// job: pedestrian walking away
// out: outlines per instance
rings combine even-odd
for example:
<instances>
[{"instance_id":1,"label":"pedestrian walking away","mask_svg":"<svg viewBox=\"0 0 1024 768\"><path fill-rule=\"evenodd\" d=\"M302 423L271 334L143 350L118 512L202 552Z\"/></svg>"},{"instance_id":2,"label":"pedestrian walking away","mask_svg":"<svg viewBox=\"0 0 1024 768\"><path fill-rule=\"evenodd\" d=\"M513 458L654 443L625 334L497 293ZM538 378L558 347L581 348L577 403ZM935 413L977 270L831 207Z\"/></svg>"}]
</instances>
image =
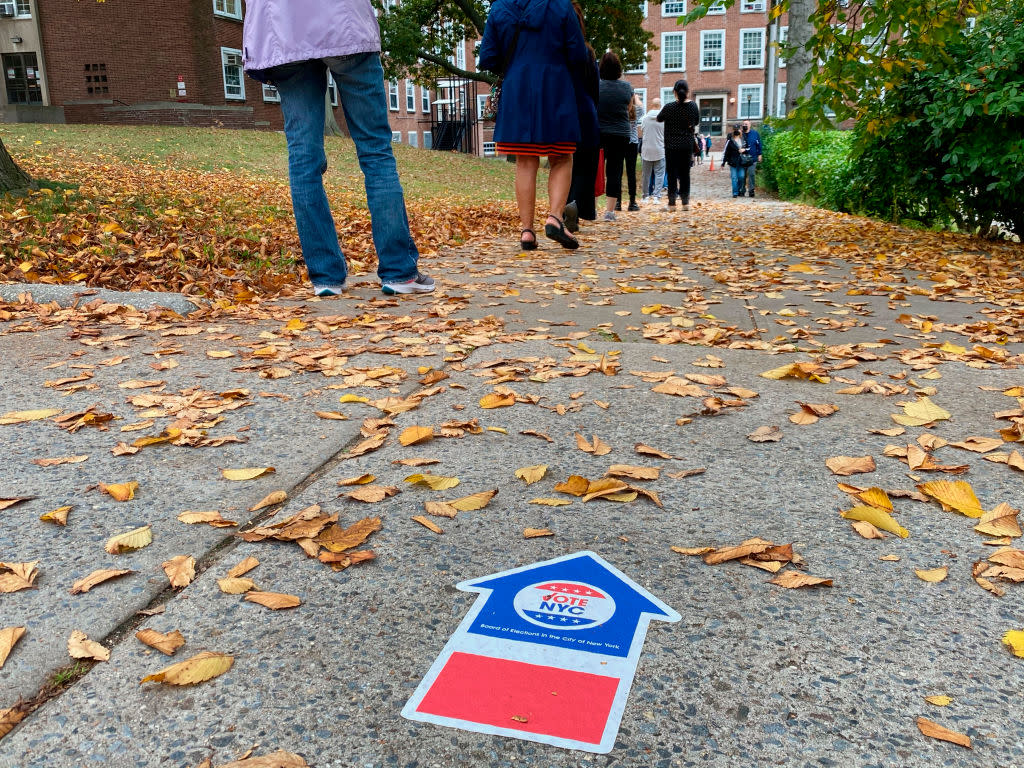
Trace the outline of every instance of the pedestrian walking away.
<instances>
[{"instance_id":1,"label":"pedestrian walking away","mask_svg":"<svg viewBox=\"0 0 1024 768\"><path fill-rule=\"evenodd\" d=\"M599 75L595 52L588 42L586 46L589 59L587 66L578 71L573 71L573 84L580 127L580 139L573 157L570 189L563 217L566 229L573 233L579 230L579 219L591 221L596 220L596 204L595 185L599 168L600 146L600 133L596 108L599 91ZM579 21L582 34L586 41L586 32L582 9L578 2L573 0L572 4Z\"/></svg>"},{"instance_id":2,"label":"pedestrian walking away","mask_svg":"<svg viewBox=\"0 0 1024 768\"><path fill-rule=\"evenodd\" d=\"M571 181L572 157L581 138L576 96L567 99L565 90L584 78L590 59L579 22L570 0L497 0L490 8L479 50L479 68L502 75L501 99L497 111L494 134L497 153L516 156L515 188L521 223L520 245L525 250L537 249L537 238L533 229L536 203L536 181L541 156L547 156L550 166L548 181L548 211L545 221L544 235L568 249L578 248L579 242L565 228L563 216Z\"/></svg>"},{"instance_id":3,"label":"pedestrian walking away","mask_svg":"<svg viewBox=\"0 0 1024 768\"><path fill-rule=\"evenodd\" d=\"M689 87L686 80L677 80L673 88L677 100L664 106L657 117L658 121L664 123L665 156L668 179L668 209L674 210L677 196L681 199L683 211L690 210L690 172L695 145L694 132L700 121L700 114L697 106L689 97Z\"/></svg>"},{"instance_id":4,"label":"pedestrian walking away","mask_svg":"<svg viewBox=\"0 0 1024 768\"><path fill-rule=\"evenodd\" d=\"M763 160L761 139L757 130L752 128L749 120L745 120L742 124L742 131L745 150L752 160L746 168L746 181L749 197L755 198L755 180L757 167Z\"/></svg>"},{"instance_id":5,"label":"pedestrian walking away","mask_svg":"<svg viewBox=\"0 0 1024 768\"><path fill-rule=\"evenodd\" d=\"M636 169L638 154L640 150L639 139L639 122L644 116L637 111L642 108L642 103L638 94L634 93L629 107L628 114L630 122L630 137L624 160L629 198L628 211L638 211L639 207L636 201L637 186Z\"/></svg>"},{"instance_id":6,"label":"pedestrian walking away","mask_svg":"<svg viewBox=\"0 0 1024 768\"><path fill-rule=\"evenodd\" d=\"M608 50L602 57L600 64L600 83L598 109L598 116L601 134L601 144L605 157L605 187L606 203L605 220L615 220L614 210L621 197L623 164L630 139L630 123L628 111L633 98L633 87L622 79L622 67L618 55Z\"/></svg>"},{"instance_id":7,"label":"pedestrian walking away","mask_svg":"<svg viewBox=\"0 0 1024 768\"><path fill-rule=\"evenodd\" d=\"M411 235L403 193L391 145L391 134L380 54L380 32L371 0L249 0L245 6L243 67L250 77L275 86L280 96L288 151L290 189L303 258L316 296L339 296L346 288L347 266L321 178L327 169L324 136L327 71L331 72L364 178L374 246L378 257L378 273L385 295L433 292L436 283L418 271L419 254Z\"/></svg>"},{"instance_id":8,"label":"pedestrian walking away","mask_svg":"<svg viewBox=\"0 0 1024 768\"><path fill-rule=\"evenodd\" d=\"M722 163L719 169L729 168L730 172L733 198L743 195L746 173L746 168L743 164L742 143L742 137L740 129L735 129L728 138L723 152Z\"/></svg>"},{"instance_id":9,"label":"pedestrian walking away","mask_svg":"<svg viewBox=\"0 0 1024 768\"><path fill-rule=\"evenodd\" d=\"M653 201L660 202L663 178L665 170L664 124L656 120L662 104L660 98L653 98L650 109L643 118L639 132L642 141L641 150L641 192L645 202Z\"/></svg>"}]
</instances>

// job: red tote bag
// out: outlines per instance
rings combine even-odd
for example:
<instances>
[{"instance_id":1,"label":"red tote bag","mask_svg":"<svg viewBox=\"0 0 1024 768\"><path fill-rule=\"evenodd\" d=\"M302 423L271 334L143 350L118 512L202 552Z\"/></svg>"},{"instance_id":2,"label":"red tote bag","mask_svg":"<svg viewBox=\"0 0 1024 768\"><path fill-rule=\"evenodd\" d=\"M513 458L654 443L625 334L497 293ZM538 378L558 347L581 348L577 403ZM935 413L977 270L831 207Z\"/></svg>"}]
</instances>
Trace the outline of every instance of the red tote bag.
<instances>
[{"instance_id":1,"label":"red tote bag","mask_svg":"<svg viewBox=\"0 0 1024 768\"><path fill-rule=\"evenodd\" d=\"M599 151L599 157L597 167L597 172L595 182L595 198L602 196L605 191L605 174L603 149Z\"/></svg>"}]
</instances>

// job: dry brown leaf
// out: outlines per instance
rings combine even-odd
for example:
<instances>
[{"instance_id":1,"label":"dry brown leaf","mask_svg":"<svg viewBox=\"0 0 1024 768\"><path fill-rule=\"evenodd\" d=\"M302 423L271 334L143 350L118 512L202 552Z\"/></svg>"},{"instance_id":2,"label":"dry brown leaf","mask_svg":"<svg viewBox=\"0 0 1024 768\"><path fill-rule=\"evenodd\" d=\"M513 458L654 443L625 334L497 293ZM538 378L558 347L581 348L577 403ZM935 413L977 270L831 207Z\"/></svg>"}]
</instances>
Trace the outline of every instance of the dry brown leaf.
<instances>
[{"instance_id":1,"label":"dry brown leaf","mask_svg":"<svg viewBox=\"0 0 1024 768\"><path fill-rule=\"evenodd\" d=\"M134 530L111 537L105 544L105 551L111 554L121 554L143 548L152 543L152 531L150 525L146 525Z\"/></svg>"},{"instance_id":2,"label":"dry brown leaf","mask_svg":"<svg viewBox=\"0 0 1024 768\"><path fill-rule=\"evenodd\" d=\"M50 418L57 415L61 412L60 409L41 409L37 410L16 411L3 414L0 418L0 425L12 425Z\"/></svg>"},{"instance_id":3,"label":"dry brown leaf","mask_svg":"<svg viewBox=\"0 0 1024 768\"><path fill-rule=\"evenodd\" d=\"M894 562L898 562L901 558L896 555L890 554L879 557L879 561Z\"/></svg>"},{"instance_id":4,"label":"dry brown leaf","mask_svg":"<svg viewBox=\"0 0 1024 768\"><path fill-rule=\"evenodd\" d=\"M696 385L686 379L677 377L671 377L651 388L653 392L682 397L705 397L710 393Z\"/></svg>"},{"instance_id":5,"label":"dry brown leaf","mask_svg":"<svg viewBox=\"0 0 1024 768\"><path fill-rule=\"evenodd\" d=\"M922 580L931 583L936 583L944 581L948 574L948 567L942 565L942 567L931 569L915 569L915 574Z\"/></svg>"},{"instance_id":6,"label":"dry brown leaf","mask_svg":"<svg viewBox=\"0 0 1024 768\"><path fill-rule=\"evenodd\" d=\"M117 501L122 502L133 499L138 488L138 483L133 481L128 483L121 483L109 484L99 483L99 487L101 491L109 495Z\"/></svg>"},{"instance_id":7,"label":"dry brown leaf","mask_svg":"<svg viewBox=\"0 0 1024 768\"><path fill-rule=\"evenodd\" d=\"M340 495L353 500L368 503L376 503L399 493L398 487L371 484L358 487Z\"/></svg>"},{"instance_id":8,"label":"dry brown leaf","mask_svg":"<svg viewBox=\"0 0 1024 768\"><path fill-rule=\"evenodd\" d=\"M307 763L302 756L281 750L263 756L255 757L248 757L217 766L214 768L309 768Z\"/></svg>"},{"instance_id":9,"label":"dry brown leaf","mask_svg":"<svg viewBox=\"0 0 1024 768\"><path fill-rule=\"evenodd\" d=\"M666 476L673 479L682 479L687 477L700 475L706 473L706 468L700 467L674 472L670 472L666 473Z\"/></svg>"},{"instance_id":10,"label":"dry brown leaf","mask_svg":"<svg viewBox=\"0 0 1024 768\"><path fill-rule=\"evenodd\" d=\"M428 474L414 474L404 478L404 481L416 485L427 487L433 490L446 490L457 486L460 482L458 478Z\"/></svg>"},{"instance_id":11,"label":"dry brown leaf","mask_svg":"<svg viewBox=\"0 0 1024 768\"><path fill-rule=\"evenodd\" d=\"M886 538L877 527L866 521L855 521L851 523L853 530L865 539L882 539Z\"/></svg>"},{"instance_id":12,"label":"dry brown leaf","mask_svg":"<svg viewBox=\"0 0 1024 768\"><path fill-rule=\"evenodd\" d=\"M548 506L566 506L572 504L571 500L555 498L547 498L540 497L531 500L527 503Z\"/></svg>"},{"instance_id":13,"label":"dry brown leaf","mask_svg":"<svg viewBox=\"0 0 1024 768\"><path fill-rule=\"evenodd\" d=\"M8 733L23 719L28 715L29 708L12 707L7 709L0 709L0 740Z\"/></svg>"},{"instance_id":14,"label":"dry brown leaf","mask_svg":"<svg viewBox=\"0 0 1024 768\"><path fill-rule=\"evenodd\" d=\"M458 510L446 502L427 501L424 503L425 511L429 514L452 519L457 516Z\"/></svg>"},{"instance_id":15,"label":"dry brown leaf","mask_svg":"<svg viewBox=\"0 0 1024 768\"><path fill-rule=\"evenodd\" d=\"M72 658L79 659L89 659L102 662L108 661L110 657L110 650L100 644L88 638L85 633L79 630L73 630L67 644L69 654Z\"/></svg>"},{"instance_id":16,"label":"dry brown leaf","mask_svg":"<svg viewBox=\"0 0 1024 768\"><path fill-rule=\"evenodd\" d=\"M656 480L660 475L660 467L645 467L630 465L617 464L611 466L606 473L606 476L615 477L626 477L631 479L644 480Z\"/></svg>"},{"instance_id":17,"label":"dry brown leaf","mask_svg":"<svg viewBox=\"0 0 1024 768\"><path fill-rule=\"evenodd\" d=\"M216 580L220 591L226 594L242 594L251 590L255 589L255 583L250 579L238 577L229 577L231 576Z\"/></svg>"},{"instance_id":18,"label":"dry brown leaf","mask_svg":"<svg viewBox=\"0 0 1024 768\"><path fill-rule=\"evenodd\" d=\"M32 587L39 574L37 567L39 560L23 563L10 563L0 562L0 593L12 593Z\"/></svg>"},{"instance_id":19,"label":"dry brown leaf","mask_svg":"<svg viewBox=\"0 0 1024 768\"><path fill-rule=\"evenodd\" d=\"M178 515L177 518L180 522L188 524L199 524L203 523L211 525L213 527L232 527L237 525L236 521L227 520L222 517L220 512L216 510L202 511L196 511L186 510Z\"/></svg>"},{"instance_id":20,"label":"dry brown leaf","mask_svg":"<svg viewBox=\"0 0 1024 768\"><path fill-rule=\"evenodd\" d=\"M399 437L399 443L403 446L407 446L416 445L431 440L434 436L434 431L433 427L412 426L402 431Z\"/></svg>"},{"instance_id":21,"label":"dry brown leaf","mask_svg":"<svg viewBox=\"0 0 1024 768\"><path fill-rule=\"evenodd\" d=\"M523 532L524 537L528 539L533 538L553 536L554 532L547 528L525 528Z\"/></svg>"},{"instance_id":22,"label":"dry brown leaf","mask_svg":"<svg viewBox=\"0 0 1024 768\"><path fill-rule=\"evenodd\" d=\"M349 416L340 412L328 411L314 411L314 414L319 418L329 420L349 420Z\"/></svg>"},{"instance_id":23,"label":"dry brown leaf","mask_svg":"<svg viewBox=\"0 0 1024 768\"><path fill-rule=\"evenodd\" d=\"M2 669L7 659L14 647L25 633L26 628L23 626L0 628L0 669Z\"/></svg>"},{"instance_id":24,"label":"dry brown leaf","mask_svg":"<svg viewBox=\"0 0 1024 768\"><path fill-rule=\"evenodd\" d=\"M1007 503L1003 502L989 512L985 512L974 529L980 533L991 536L1016 538L1023 534L1017 517L1020 511L1013 508Z\"/></svg>"},{"instance_id":25,"label":"dry brown leaf","mask_svg":"<svg viewBox=\"0 0 1024 768\"><path fill-rule=\"evenodd\" d=\"M250 556L248 556L234 566L227 572L227 576L233 578L239 577L247 573L252 570L260 564L257 558Z\"/></svg>"},{"instance_id":26,"label":"dry brown leaf","mask_svg":"<svg viewBox=\"0 0 1024 768\"><path fill-rule=\"evenodd\" d=\"M710 552L715 552L715 547L686 547L670 546L671 551L688 556L702 556Z\"/></svg>"},{"instance_id":27,"label":"dry brown leaf","mask_svg":"<svg viewBox=\"0 0 1024 768\"><path fill-rule=\"evenodd\" d=\"M224 478L231 481L248 481L276 471L274 467L260 467L256 468L222 469L221 473Z\"/></svg>"},{"instance_id":28,"label":"dry brown leaf","mask_svg":"<svg viewBox=\"0 0 1024 768\"><path fill-rule=\"evenodd\" d=\"M284 502L288 497L286 491L282 490L278 490L272 492L247 510L251 512L257 511L266 507Z\"/></svg>"},{"instance_id":29,"label":"dry brown leaf","mask_svg":"<svg viewBox=\"0 0 1024 768\"><path fill-rule=\"evenodd\" d=\"M595 435L592 436L592 441L588 441L582 434L576 432L575 436L577 447L581 450L596 456L601 456L610 453L612 449L610 445L605 442Z\"/></svg>"},{"instance_id":30,"label":"dry brown leaf","mask_svg":"<svg viewBox=\"0 0 1024 768\"><path fill-rule=\"evenodd\" d=\"M529 436L533 436L541 438L550 443L554 442L553 438L545 433L539 431L533 430L522 430L520 434Z\"/></svg>"},{"instance_id":31,"label":"dry brown leaf","mask_svg":"<svg viewBox=\"0 0 1024 768\"><path fill-rule=\"evenodd\" d=\"M777 442L782 439L783 434L778 426L760 426L751 433L747 435L748 439L754 442Z\"/></svg>"},{"instance_id":32,"label":"dry brown leaf","mask_svg":"<svg viewBox=\"0 0 1024 768\"><path fill-rule=\"evenodd\" d=\"M225 673L232 667L234 659L230 655L216 652L204 651L190 658L172 665L143 678L139 683L152 682L158 682L170 685L192 685L211 679Z\"/></svg>"},{"instance_id":33,"label":"dry brown leaf","mask_svg":"<svg viewBox=\"0 0 1024 768\"><path fill-rule=\"evenodd\" d=\"M762 377L775 380L790 378L808 380L827 384L830 380L825 367L813 362L795 362L758 374Z\"/></svg>"},{"instance_id":34,"label":"dry brown leaf","mask_svg":"<svg viewBox=\"0 0 1024 768\"><path fill-rule=\"evenodd\" d=\"M1016 569L1024 569L1024 551L1007 546L999 548L988 557L990 562L1010 567Z\"/></svg>"},{"instance_id":35,"label":"dry brown leaf","mask_svg":"<svg viewBox=\"0 0 1024 768\"><path fill-rule=\"evenodd\" d=\"M873 457L869 456L857 457L839 456L826 459L825 463L832 473L837 475L844 476L875 471L876 467Z\"/></svg>"},{"instance_id":36,"label":"dry brown leaf","mask_svg":"<svg viewBox=\"0 0 1024 768\"><path fill-rule=\"evenodd\" d=\"M763 552L775 545L771 542L758 538L743 541L740 545L713 550L704 555L703 559L706 564L713 565L720 564L731 560L738 559Z\"/></svg>"},{"instance_id":37,"label":"dry brown leaf","mask_svg":"<svg viewBox=\"0 0 1024 768\"><path fill-rule=\"evenodd\" d=\"M292 608L299 606L302 602L298 596L282 593L255 591L247 591L243 599L246 601L256 603L273 610L278 610Z\"/></svg>"},{"instance_id":38,"label":"dry brown leaf","mask_svg":"<svg viewBox=\"0 0 1024 768\"><path fill-rule=\"evenodd\" d=\"M169 656L173 655L177 649L184 645L186 641L181 632L177 630L167 633L162 633L152 629L147 628L136 632L135 637L144 644L153 648Z\"/></svg>"},{"instance_id":39,"label":"dry brown leaf","mask_svg":"<svg viewBox=\"0 0 1024 768\"><path fill-rule=\"evenodd\" d=\"M343 487L368 484L374 482L376 479L375 475L369 473L365 473L360 475L342 479L337 482L338 486Z\"/></svg>"},{"instance_id":40,"label":"dry brown leaf","mask_svg":"<svg viewBox=\"0 0 1024 768\"><path fill-rule=\"evenodd\" d=\"M317 542L333 553L340 553L358 546L365 542L371 534L381 529L382 525L380 517L370 517L357 521L347 528L343 529L336 524L325 530L317 537Z\"/></svg>"},{"instance_id":41,"label":"dry brown leaf","mask_svg":"<svg viewBox=\"0 0 1024 768\"><path fill-rule=\"evenodd\" d=\"M36 496L27 496L25 497L0 497L0 511L7 509L21 503L37 498Z\"/></svg>"},{"instance_id":42,"label":"dry brown leaf","mask_svg":"<svg viewBox=\"0 0 1024 768\"><path fill-rule=\"evenodd\" d=\"M179 555L173 557L169 560L162 563L162 567L169 580L172 587L177 588L183 588L189 585L195 577L195 570L196 562L194 557L185 555Z\"/></svg>"},{"instance_id":43,"label":"dry brown leaf","mask_svg":"<svg viewBox=\"0 0 1024 768\"><path fill-rule=\"evenodd\" d=\"M392 461L392 464L417 467L431 465L441 463L439 459L425 458L407 458Z\"/></svg>"},{"instance_id":44,"label":"dry brown leaf","mask_svg":"<svg viewBox=\"0 0 1024 768\"><path fill-rule=\"evenodd\" d=\"M350 551L343 553L337 553L323 552L318 557L319 561L331 566L332 570L337 571L343 570L350 566L375 559L375 553L371 550L361 550L359 551Z\"/></svg>"},{"instance_id":45,"label":"dry brown leaf","mask_svg":"<svg viewBox=\"0 0 1024 768\"><path fill-rule=\"evenodd\" d=\"M916 723L921 733L927 737L950 742L967 748L971 748L971 740L967 735L952 731L938 724L923 717L918 717Z\"/></svg>"},{"instance_id":46,"label":"dry brown leaf","mask_svg":"<svg viewBox=\"0 0 1024 768\"><path fill-rule=\"evenodd\" d=\"M992 451L1003 446L1005 442L1001 439L985 437L969 437L962 441L951 443L948 445L974 452L985 453Z\"/></svg>"},{"instance_id":47,"label":"dry brown leaf","mask_svg":"<svg viewBox=\"0 0 1024 768\"><path fill-rule=\"evenodd\" d=\"M513 473L516 477L522 479L528 485L535 483L542 479L545 475L549 466L545 464L536 465L519 468Z\"/></svg>"},{"instance_id":48,"label":"dry brown leaf","mask_svg":"<svg viewBox=\"0 0 1024 768\"><path fill-rule=\"evenodd\" d=\"M572 475L565 481L554 486L554 491L569 494L576 496L582 496L586 494L590 484L589 480L581 476L576 475Z\"/></svg>"},{"instance_id":49,"label":"dry brown leaf","mask_svg":"<svg viewBox=\"0 0 1024 768\"><path fill-rule=\"evenodd\" d=\"M414 521L425 527L436 534L443 534L443 530L429 519L421 515L417 515L410 518Z\"/></svg>"},{"instance_id":50,"label":"dry brown leaf","mask_svg":"<svg viewBox=\"0 0 1024 768\"><path fill-rule=\"evenodd\" d=\"M515 404L516 400L515 394L494 392L481 398L479 402L480 407L484 409L492 409L511 406Z\"/></svg>"},{"instance_id":51,"label":"dry brown leaf","mask_svg":"<svg viewBox=\"0 0 1024 768\"><path fill-rule=\"evenodd\" d=\"M74 582L69 594L73 595L87 592L95 586L108 580L136 572L129 569L100 569L94 571L88 575Z\"/></svg>"},{"instance_id":52,"label":"dry brown leaf","mask_svg":"<svg viewBox=\"0 0 1024 768\"><path fill-rule=\"evenodd\" d=\"M80 463L85 461L89 458L88 455L72 455L70 456L51 458L43 458L33 459L33 463L39 466L46 467L59 466L59 465Z\"/></svg>"},{"instance_id":53,"label":"dry brown leaf","mask_svg":"<svg viewBox=\"0 0 1024 768\"><path fill-rule=\"evenodd\" d=\"M676 459L679 457L668 454L653 447L642 443L637 443L634 447L635 452L641 455L646 455L669 460Z\"/></svg>"},{"instance_id":54,"label":"dry brown leaf","mask_svg":"<svg viewBox=\"0 0 1024 768\"><path fill-rule=\"evenodd\" d=\"M791 570L778 574L775 578L771 579L768 583L791 589L813 586L825 586L830 587L834 584L832 578L825 578L817 577Z\"/></svg>"},{"instance_id":55,"label":"dry brown leaf","mask_svg":"<svg viewBox=\"0 0 1024 768\"><path fill-rule=\"evenodd\" d=\"M57 508L40 516L40 521L53 523L62 526L66 526L69 512L73 509L73 505L66 505Z\"/></svg>"},{"instance_id":56,"label":"dry brown leaf","mask_svg":"<svg viewBox=\"0 0 1024 768\"><path fill-rule=\"evenodd\" d=\"M606 477L590 482L583 498L584 503L596 498L612 496L630 490L629 485L620 480ZM633 500L631 499L619 499L622 500Z\"/></svg>"},{"instance_id":57,"label":"dry brown leaf","mask_svg":"<svg viewBox=\"0 0 1024 768\"><path fill-rule=\"evenodd\" d=\"M819 417L805 410L801 410L789 416L789 421L797 425L810 425L816 423L819 419Z\"/></svg>"}]
</instances>

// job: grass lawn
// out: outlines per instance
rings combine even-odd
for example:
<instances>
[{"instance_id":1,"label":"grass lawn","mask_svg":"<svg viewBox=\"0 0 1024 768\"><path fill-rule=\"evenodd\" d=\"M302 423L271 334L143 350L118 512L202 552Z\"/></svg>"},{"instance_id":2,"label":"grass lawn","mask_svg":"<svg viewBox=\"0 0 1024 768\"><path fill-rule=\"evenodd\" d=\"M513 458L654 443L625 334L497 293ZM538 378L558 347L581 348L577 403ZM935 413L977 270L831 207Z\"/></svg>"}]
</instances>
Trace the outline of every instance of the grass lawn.
<instances>
[{"instance_id":1,"label":"grass lawn","mask_svg":"<svg viewBox=\"0 0 1024 768\"><path fill-rule=\"evenodd\" d=\"M156 126L5 124L0 127L0 137L16 159L66 155L95 160L107 159L186 170L245 172L287 179L287 153L284 135L278 132ZM410 201L425 201L446 198L456 205L514 199L513 183L514 165L497 158L484 159L460 154L418 149L399 144L394 148L402 183ZM327 138L328 171L325 177L327 184L345 191L355 202L364 198L362 179L352 142L348 138Z\"/></svg>"}]
</instances>

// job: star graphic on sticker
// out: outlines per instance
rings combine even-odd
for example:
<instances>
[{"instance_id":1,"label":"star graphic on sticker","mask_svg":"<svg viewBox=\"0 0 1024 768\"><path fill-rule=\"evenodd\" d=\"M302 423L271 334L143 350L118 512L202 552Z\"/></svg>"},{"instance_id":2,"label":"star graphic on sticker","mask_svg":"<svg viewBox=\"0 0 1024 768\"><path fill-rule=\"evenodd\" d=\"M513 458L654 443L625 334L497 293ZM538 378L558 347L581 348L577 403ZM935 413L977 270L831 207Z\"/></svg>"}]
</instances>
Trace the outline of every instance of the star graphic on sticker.
<instances>
[{"instance_id":1,"label":"star graphic on sticker","mask_svg":"<svg viewBox=\"0 0 1024 768\"><path fill-rule=\"evenodd\" d=\"M567 617L563 617L565 616L561 617L561 621L563 622L567 622L568 621Z\"/></svg>"}]
</instances>

